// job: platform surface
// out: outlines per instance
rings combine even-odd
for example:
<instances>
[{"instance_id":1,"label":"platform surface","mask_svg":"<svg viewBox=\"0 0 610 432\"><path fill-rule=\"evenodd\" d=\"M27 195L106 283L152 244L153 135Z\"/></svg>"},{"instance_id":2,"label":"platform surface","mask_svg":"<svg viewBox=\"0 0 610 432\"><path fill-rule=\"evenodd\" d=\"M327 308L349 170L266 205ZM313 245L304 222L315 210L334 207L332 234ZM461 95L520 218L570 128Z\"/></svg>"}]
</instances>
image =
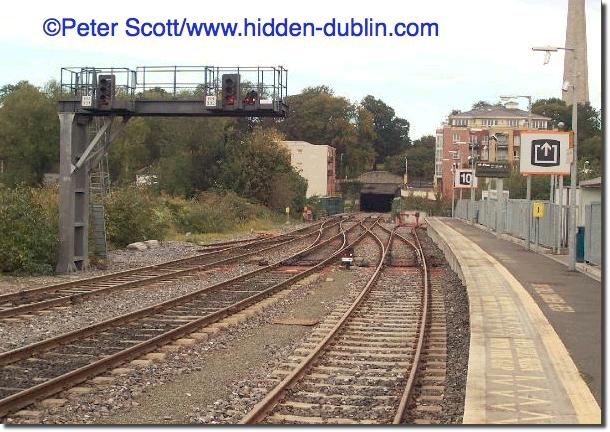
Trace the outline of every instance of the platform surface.
<instances>
[{"instance_id":1,"label":"platform surface","mask_svg":"<svg viewBox=\"0 0 610 432\"><path fill-rule=\"evenodd\" d=\"M594 283L591 279L578 273L566 275L554 274L559 271L568 273L561 264L531 252L510 251L518 246L460 222L442 218L428 218L429 232L442 243L452 265L458 265L469 295L471 336L464 419L464 423L537 424L600 424L601 416L599 406L560 337L543 311L543 307L565 316L560 322L573 320L580 303L566 301L557 291L547 272L573 289L580 288L578 278ZM581 348L586 356L596 356L601 370L601 342L599 338L592 346L590 341L581 341ZM517 273L526 273L533 268L530 278L534 282L521 282L526 277ZM590 325L601 327L601 314L598 321L591 316ZM535 301L534 295L540 296L542 307ZM534 258L544 259L544 263L533 263ZM501 241L502 245L493 244L492 240ZM601 301L596 305L601 311ZM578 337L578 329L573 336Z\"/></svg>"}]
</instances>

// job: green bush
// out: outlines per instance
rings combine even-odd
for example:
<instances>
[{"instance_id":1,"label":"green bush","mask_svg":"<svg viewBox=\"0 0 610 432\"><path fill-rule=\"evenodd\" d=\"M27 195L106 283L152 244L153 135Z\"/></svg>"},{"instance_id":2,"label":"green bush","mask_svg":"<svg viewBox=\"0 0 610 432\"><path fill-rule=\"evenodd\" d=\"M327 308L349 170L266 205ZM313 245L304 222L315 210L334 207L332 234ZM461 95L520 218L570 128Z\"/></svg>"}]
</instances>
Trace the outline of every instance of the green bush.
<instances>
[{"instance_id":1,"label":"green bush","mask_svg":"<svg viewBox=\"0 0 610 432\"><path fill-rule=\"evenodd\" d=\"M107 238L114 246L121 247L134 242L150 239L162 239L170 224L166 213L162 211L161 202L159 198L155 196L144 188L131 186L113 190L106 199L106 209Z\"/></svg>"},{"instance_id":2,"label":"green bush","mask_svg":"<svg viewBox=\"0 0 610 432\"><path fill-rule=\"evenodd\" d=\"M258 204L253 203L231 192L222 193L208 192L203 192L182 207L174 206L172 210L178 229L183 232L201 233L220 232L225 232L233 228L237 225L256 218L267 218L271 216L269 210Z\"/></svg>"},{"instance_id":3,"label":"green bush","mask_svg":"<svg viewBox=\"0 0 610 432\"><path fill-rule=\"evenodd\" d=\"M58 241L57 228L57 195L55 189L38 189L26 187L21 185L13 189L0 188L0 271L5 272L33 274L52 274L56 263L56 254Z\"/></svg>"}]
</instances>

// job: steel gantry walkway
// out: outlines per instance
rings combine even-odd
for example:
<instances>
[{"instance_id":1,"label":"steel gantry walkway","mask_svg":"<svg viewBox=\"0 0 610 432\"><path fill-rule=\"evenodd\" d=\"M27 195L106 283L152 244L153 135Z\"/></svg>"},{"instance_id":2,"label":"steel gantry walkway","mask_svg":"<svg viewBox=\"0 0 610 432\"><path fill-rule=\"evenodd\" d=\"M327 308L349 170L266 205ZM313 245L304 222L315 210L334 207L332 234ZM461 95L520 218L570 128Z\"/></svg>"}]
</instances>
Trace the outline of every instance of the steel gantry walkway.
<instances>
[{"instance_id":1,"label":"steel gantry walkway","mask_svg":"<svg viewBox=\"0 0 610 432\"><path fill-rule=\"evenodd\" d=\"M61 69L61 93L58 103L60 126L60 163L59 248L57 273L66 273L85 269L88 265L88 245L91 175L97 175L110 146L133 117L285 117L287 113L287 70L282 67L148 66L134 69L83 67ZM95 231L99 235L99 220Z\"/></svg>"}]
</instances>

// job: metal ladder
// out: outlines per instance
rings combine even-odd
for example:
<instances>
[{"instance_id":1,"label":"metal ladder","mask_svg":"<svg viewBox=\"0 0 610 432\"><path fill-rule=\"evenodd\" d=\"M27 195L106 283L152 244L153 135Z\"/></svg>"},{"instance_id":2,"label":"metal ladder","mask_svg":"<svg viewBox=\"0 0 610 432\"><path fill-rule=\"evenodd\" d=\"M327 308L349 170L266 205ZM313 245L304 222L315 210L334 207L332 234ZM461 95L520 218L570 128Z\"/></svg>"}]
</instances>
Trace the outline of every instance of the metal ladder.
<instances>
[{"instance_id":1,"label":"metal ladder","mask_svg":"<svg viewBox=\"0 0 610 432\"><path fill-rule=\"evenodd\" d=\"M92 220L93 252L95 256L102 258L107 258L107 250L104 201L109 190L110 180L108 166L108 157L106 151L97 164L91 166L89 175L90 185L90 213ZM92 139L102 125L101 119L95 118L91 123L89 129L89 138ZM108 130L99 141L98 146L106 146L110 135Z\"/></svg>"}]
</instances>

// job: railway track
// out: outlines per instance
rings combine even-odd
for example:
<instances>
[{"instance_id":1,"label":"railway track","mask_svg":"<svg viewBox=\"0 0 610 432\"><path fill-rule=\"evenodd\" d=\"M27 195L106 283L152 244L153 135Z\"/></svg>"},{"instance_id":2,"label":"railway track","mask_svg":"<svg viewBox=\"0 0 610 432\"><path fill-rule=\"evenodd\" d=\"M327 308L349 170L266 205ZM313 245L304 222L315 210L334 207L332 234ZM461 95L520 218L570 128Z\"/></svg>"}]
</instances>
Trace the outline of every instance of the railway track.
<instances>
[{"instance_id":1,"label":"railway track","mask_svg":"<svg viewBox=\"0 0 610 432\"><path fill-rule=\"evenodd\" d=\"M413 392L426 339L426 326L429 316L429 298L428 271L424 254L415 230L409 237L379 226L368 231L367 235L373 236L379 251L376 266L363 290L352 304L326 326L319 329L319 333L292 357L292 363L278 371L281 381L242 419L240 423L351 424L402 423L409 415L408 411L413 405ZM387 265L391 255L398 264L394 268Z\"/></svg>"},{"instance_id":2,"label":"railway track","mask_svg":"<svg viewBox=\"0 0 610 432\"><path fill-rule=\"evenodd\" d=\"M160 281L173 280L191 274L223 265L280 247L316 235L316 242L322 241L332 235L339 233L339 221L333 218L309 227L303 228L284 235L261 239L226 247L221 249L159 264L68 282L31 289L0 296L0 320L43 310L53 307L82 301L89 297L109 293L113 291L130 289Z\"/></svg>"},{"instance_id":3,"label":"railway track","mask_svg":"<svg viewBox=\"0 0 610 432\"><path fill-rule=\"evenodd\" d=\"M375 221L360 221L325 240L318 241L322 235L321 231L314 243L288 259L168 301L26 346L0 354L0 417L88 379L118 365L155 349L237 312L257 302L321 268L336 259L344 248L361 240ZM291 259L306 259L308 254L317 253L325 249L326 257L311 267L296 267L285 263Z\"/></svg>"}]
</instances>

